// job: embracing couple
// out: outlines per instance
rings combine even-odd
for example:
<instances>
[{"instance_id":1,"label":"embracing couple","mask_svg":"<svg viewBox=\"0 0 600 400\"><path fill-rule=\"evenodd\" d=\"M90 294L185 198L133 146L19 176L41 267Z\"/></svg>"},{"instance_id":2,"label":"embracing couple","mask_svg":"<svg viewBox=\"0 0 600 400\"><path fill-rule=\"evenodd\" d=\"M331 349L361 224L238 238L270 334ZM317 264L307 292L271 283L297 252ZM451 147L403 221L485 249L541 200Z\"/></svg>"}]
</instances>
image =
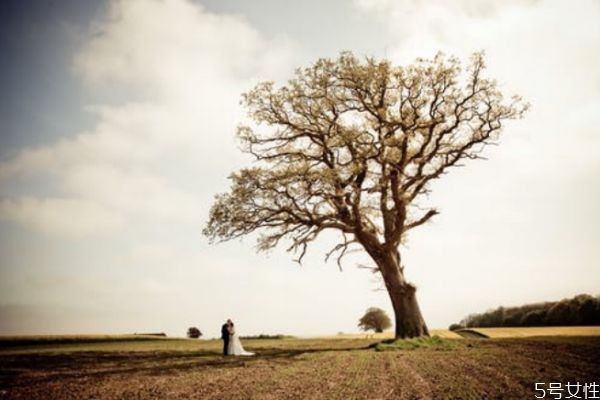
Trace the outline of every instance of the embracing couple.
<instances>
[{"instance_id":1,"label":"embracing couple","mask_svg":"<svg viewBox=\"0 0 600 400\"><path fill-rule=\"evenodd\" d=\"M224 341L223 354L225 356L229 355L244 356L252 356L256 353L245 351L240 341L239 335L235 333L234 323L229 319L222 325L221 332L221 337Z\"/></svg>"}]
</instances>

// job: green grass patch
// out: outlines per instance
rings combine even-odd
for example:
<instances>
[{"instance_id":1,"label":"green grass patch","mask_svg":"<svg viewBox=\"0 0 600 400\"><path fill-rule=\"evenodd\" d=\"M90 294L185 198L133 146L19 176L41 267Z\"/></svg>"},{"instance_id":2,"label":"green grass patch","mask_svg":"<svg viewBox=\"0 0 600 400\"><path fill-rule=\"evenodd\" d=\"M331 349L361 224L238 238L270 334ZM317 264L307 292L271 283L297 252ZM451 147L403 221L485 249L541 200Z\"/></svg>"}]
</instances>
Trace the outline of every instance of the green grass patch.
<instances>
[{"instance_id":1,"label":"green grass patch","mask_svg":"<svg viewBox=\"0 0 600 400\"><path fill-rule=\"evenodd\" d=\"M388 340L378 343L373 346L376 351L405 350L412 350L422 348L426 348L438 350L447 350L455 348L457 345L456 341L451 339L444 339L437 336L426 337L421 337L406 339L396 339Z\"/></svg>"}]
</instances>

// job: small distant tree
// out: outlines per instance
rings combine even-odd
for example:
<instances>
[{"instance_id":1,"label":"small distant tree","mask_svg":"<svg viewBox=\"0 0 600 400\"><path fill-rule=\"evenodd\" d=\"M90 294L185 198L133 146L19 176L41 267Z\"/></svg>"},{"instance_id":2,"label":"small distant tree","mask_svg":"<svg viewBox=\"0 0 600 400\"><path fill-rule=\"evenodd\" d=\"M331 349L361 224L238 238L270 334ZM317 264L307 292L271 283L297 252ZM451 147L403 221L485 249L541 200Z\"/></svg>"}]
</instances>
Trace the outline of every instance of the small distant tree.
<instances>
[{"instance_id":1,"label":"small distant tree","mask_svg":"<svg viewBox=\"0 0 600 400\"><path fill-rule=\"evenodd\" d=\"M372 307L367 310L364 315L360 318L359 322L358 327L364 331L373 330L378 333L382 332L392 326L390 319L383 309L377 308Z\"/></svg>"},{"instance_id":2,"label":"small distant tree","mask_svg":"<svg viewBox=\"0 0 600 400\"><path fill-rule=\"evenodd\" d=\"M196 327L190 327L187 332L187 337L189 338L196 339L202 336L202 334L200 330Z\"/></svg>"}]
</instances>

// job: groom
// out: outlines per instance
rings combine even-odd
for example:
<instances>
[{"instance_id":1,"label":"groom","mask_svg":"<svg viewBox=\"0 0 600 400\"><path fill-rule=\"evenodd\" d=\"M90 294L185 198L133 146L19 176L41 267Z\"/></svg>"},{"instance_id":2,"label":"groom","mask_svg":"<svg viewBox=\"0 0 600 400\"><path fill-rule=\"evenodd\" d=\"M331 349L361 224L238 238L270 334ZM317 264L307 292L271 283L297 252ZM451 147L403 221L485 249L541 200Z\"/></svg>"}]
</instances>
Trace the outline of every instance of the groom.
<instances>
[{"instance_id":1,"label":"groom","mask_svg":"<svg viewBox=\"0 0 600 400\"><path fill-rule=\"evenodd\" d=\"M229 318L223 326L222 324L221 333L221 338L223 339L224 343L223 351L223 355L226 356L228 355L228 348L230 336L229 331L229 326L230 326L232 322Z\"/></svg>"}]
</instances>

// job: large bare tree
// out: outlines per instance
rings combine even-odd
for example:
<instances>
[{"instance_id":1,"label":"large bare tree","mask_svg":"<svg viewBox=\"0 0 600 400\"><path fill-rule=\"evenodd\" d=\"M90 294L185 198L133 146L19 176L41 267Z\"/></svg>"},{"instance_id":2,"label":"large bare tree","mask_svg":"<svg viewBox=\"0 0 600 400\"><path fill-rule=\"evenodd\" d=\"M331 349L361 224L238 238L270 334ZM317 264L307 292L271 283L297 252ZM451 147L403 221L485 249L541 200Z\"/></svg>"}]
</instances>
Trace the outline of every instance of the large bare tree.
<instances>
[{"instance_id":1,"label":"large bare tree","mask_svg":"<svg viewBox=\"0 0 600 400\"><path fill-rule=\"evenodd\" d=\"M328 255L336 254L339 262L351 246L359 246L371 257L384 282L395 313L395 335L399 338L429 335L415 295L415 287L406 280L400 252L401 243L408 232L430 220L438 211L418 204L420 199L429 192L430 183L466 159L477 159L486 145L496 142L504 121L520 117L528 106L517 96L505 101L495 82L484 77L484 56L480 53L474 54L464 72L458 60L439 54L432 60L421 59L406 67L394 66L388 61L360 60L350 53L343 53L336 59L321 59L308 68L296 70L295 78L279 88L272 82L261 83L243 96L243 102L256 126L239 126L237 134L245 151L256 159L255 165L231 174L232 186L230 192L217 195L204 232L212 241L231 239L259 231L258 250L270 249L285 239L301 261L309 244L327 230L339 231L341 239Z\"/></svg>"}]
</instances>

